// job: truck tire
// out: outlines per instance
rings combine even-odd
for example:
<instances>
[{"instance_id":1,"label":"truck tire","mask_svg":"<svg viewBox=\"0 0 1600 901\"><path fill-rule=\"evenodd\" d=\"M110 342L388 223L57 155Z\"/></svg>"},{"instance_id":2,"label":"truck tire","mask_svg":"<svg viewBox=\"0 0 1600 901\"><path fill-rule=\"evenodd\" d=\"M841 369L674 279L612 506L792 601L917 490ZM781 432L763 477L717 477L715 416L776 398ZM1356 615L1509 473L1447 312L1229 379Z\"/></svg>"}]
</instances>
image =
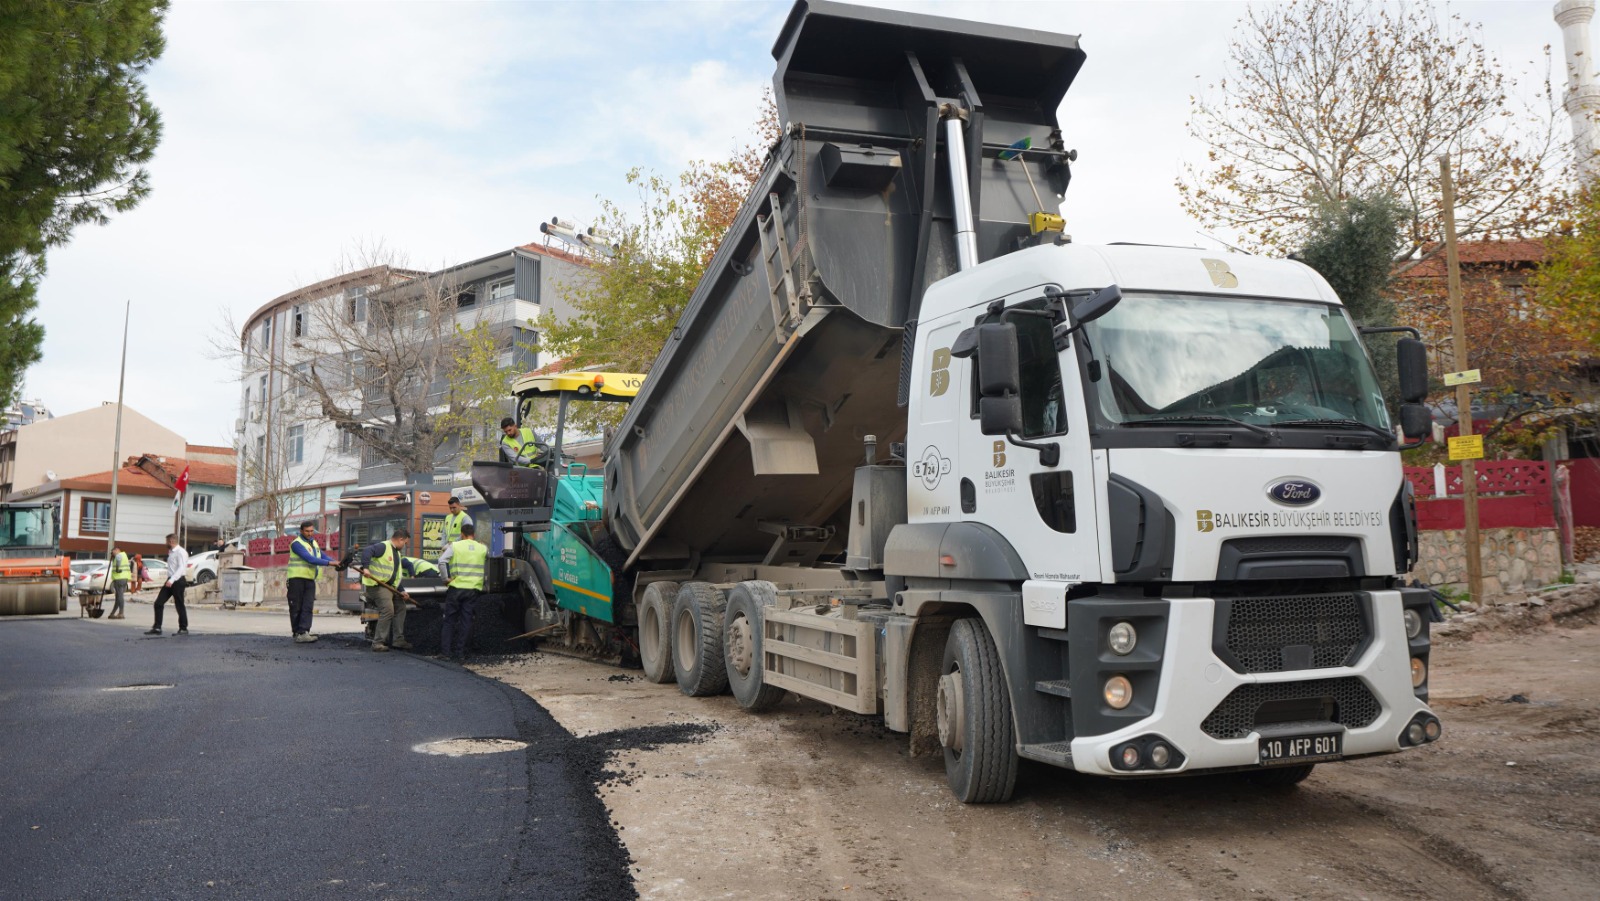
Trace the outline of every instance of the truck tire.
<instances>
[{"instance_id":1,"label":"truck tire","mask_svg":"<svg viewBox=\"0 0 1600 901\"><path fill-rule=\"evenodd\" d=\"M639 647L641 663L646 679L651 682L661 684L674 681L676 677L673 663L670 621L672 609L679 589L678 583L669 581L651 583L645 587L639 606Z\"/></svg>"},{"instance_id":2,"label":"truck tire","mask_svg":"<svg viewBox=\"0 0 1600 901\"><path fill-rule=\"evenodd\" d=\"M937 717L940 742L943 747L947 781L956 797L966 803L997 803L1011 799L1018 767L1010 702L1003 671L992 637L980 618L958 619L951 627L945 649L937 693Z\"/></svg>"},{"instance_id":3,"label":"truck tire","mask_svg":"<svg viewBox=\"0 0 1600 901\"><path fill-rule=\"evenodd\" d=\"M768 581L744 581L728 590L723 632L724 665L730 689L740 706L751 712L763 712L775 708L786 696L786 690L765 683L763 664L764 609L776 600L776 587Z\"/></svg>"},{"instance_id":4,"label":"truck tire","mask_svg":"<svg viewBox=\"0 0 1600 901\"><path fill-rule=\"evenodd\" d=\"M718 695L727 689L728 683L722 648L723 624L726 599L720 590L706 582L688 582L681 586L674 602L671 620L672 662L677 682L683 693L692 697Z\"/></svg>"}]
</instances>

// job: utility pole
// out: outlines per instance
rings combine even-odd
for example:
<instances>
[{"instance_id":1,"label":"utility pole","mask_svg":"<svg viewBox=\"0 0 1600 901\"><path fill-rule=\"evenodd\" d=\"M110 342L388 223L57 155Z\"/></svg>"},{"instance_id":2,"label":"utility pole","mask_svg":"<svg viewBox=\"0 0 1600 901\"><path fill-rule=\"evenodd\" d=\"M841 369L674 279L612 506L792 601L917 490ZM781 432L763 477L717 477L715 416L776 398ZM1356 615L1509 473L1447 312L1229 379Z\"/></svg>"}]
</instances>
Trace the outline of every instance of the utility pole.
<instances>
[{"instance_id":1,"label":"utility pole","mask_svg":"<svg viewBox=\"0 0 1600 901\"><path fill-rule=\"evenodd\" d=\"M110 518L108 523L106 556L107 566L107 587L111 588L111 575L114 563L112 554L116 541L119 473L121 468L120 441L122 422L128 328L131 311L131 301L127 301L125 307L125 320L118 393L116 423L114 437L111 487Z\"/></svg>"},{"instance_id":2,"label":"utility pole","mask_svg":"<svg viewBox=\"0 0 1600 901\"><path fill-rule=\"evenodd\" d=\"M1447 273L1448 298L1451 313L1453 366L1457 371L1468 368L1468 341L1465 327L1454 211L1455 193L1448 155L1440 154L1440 166ZM1469 595L1474 602L1481 604L1483 583L1479 523L1478 495L1474 458L1461 459L1464 497L1464 535ZM1464 438L1473 434L1471 407L1471 383L1463 383L1456 386L1456 402L1460 435Z\"/></svg>"}]
</instances>

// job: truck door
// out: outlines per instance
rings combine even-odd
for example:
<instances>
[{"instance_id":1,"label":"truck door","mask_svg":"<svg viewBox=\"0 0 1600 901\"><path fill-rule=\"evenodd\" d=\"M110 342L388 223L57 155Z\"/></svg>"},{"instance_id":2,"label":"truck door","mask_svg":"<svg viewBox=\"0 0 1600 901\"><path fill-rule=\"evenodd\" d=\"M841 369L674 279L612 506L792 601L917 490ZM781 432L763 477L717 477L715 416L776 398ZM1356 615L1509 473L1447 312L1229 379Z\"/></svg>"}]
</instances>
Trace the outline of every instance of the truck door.
<instances>
[{"instance_id":1,"label":"truck door","mask_svg":"<svg viewBox=\"0 0 1600 901\"><path fill-rule=\"evenodd\" d=\"M1033 443L1059 445L1060 459L1055 466L1044 466L1040 451L1011 444L1006 437L981 434L978 407L977 357L963 360L960 393L962 436L957 477L964 519L985 522L1003 534L1025 562L1032 581L1048 583L1058 599L1065 583L1098 581L1100 574L1088 425L1078 373L1072 351L1055 351L1052 319L1036 314L1004 317L1017 328L1024 430L1018 437ZM1038 287L1017 293L1005 309L1045 309ZM1000 321L1000 315L990 314L983 321Z\"/></svg>"},{"instance_id":2,"label":"truck door","mask_svg":"<svg viewBox=\"0 0 1600 901\"><path fill-rule=\"evenodd\" d=\"M951 521L961 519L956 461L961 439L961 397L963 390L960 374L965 362L951 357L950 348L966 323L957 315L929 325L916 339L914 380L911 386L907 446L907 506L909 523Z\"/></svg>"}]
</instances>

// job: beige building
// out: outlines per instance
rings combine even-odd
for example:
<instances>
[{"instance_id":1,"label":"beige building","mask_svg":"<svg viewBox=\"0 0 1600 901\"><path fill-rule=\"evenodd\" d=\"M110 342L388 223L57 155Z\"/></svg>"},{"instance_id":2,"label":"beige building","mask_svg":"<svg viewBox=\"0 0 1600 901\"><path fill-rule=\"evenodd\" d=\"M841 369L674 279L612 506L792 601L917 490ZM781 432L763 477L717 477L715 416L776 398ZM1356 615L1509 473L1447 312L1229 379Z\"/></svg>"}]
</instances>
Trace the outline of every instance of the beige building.
<instances>
[{"instance_id":1,"label":"beige building","mask_svg":"<svg viewBox=\"0 0 1600 901\"><path fill-rule=\"evenodd\" d=\"M42 420L0 434L0 501L16 493L52 482L107 472L112 460L117 428L117 407L113 402L98 407L51 419ZM152 455L185 458L188 446L183 437L124 404L121 432L121 447Z\"/></svg>"}]
</instances>

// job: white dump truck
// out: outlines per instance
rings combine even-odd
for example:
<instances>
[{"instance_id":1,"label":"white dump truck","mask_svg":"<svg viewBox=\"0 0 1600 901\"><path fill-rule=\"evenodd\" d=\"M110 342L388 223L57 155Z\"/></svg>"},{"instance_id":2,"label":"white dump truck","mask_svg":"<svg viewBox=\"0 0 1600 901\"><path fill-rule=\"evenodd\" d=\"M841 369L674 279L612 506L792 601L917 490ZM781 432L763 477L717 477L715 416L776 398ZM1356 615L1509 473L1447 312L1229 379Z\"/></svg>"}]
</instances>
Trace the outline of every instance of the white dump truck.
<instances>
[{"instance_id":1,"label":"white dump truck","mask_svg":"<svg viewBox=\"0 0 1600 901\"><path fill-rule=\"evenodd\" d=\"M730 690L745 708L765 710L791 693L882 718L919 752L943 754L951 790L968 803L1009 799L1020 757L1107 777L1151 777L1233 770L1293 784L1322 762L1395 752L1438 739L1441 726L1426 704L1431 595L1404 585L1417 545L1396 430L1417 441L1426 430L1426 362L1419 341L1400 339L1400 404L1392 418L1359 331L1323 278L1299 262L1175 247L1071 243L1058 212L1073 162L1055 113L1086 56L1071 36L805 0L796 4L774 48L782 139L606 451L602 474L559 463L562 434L542 471L478 463L473 480L516 541L492 569L493 584L522 593L528 629L637 654L648 676L698 696ZM619 400L594 390L562 398Z\"/></svg>"}]
</instances>

